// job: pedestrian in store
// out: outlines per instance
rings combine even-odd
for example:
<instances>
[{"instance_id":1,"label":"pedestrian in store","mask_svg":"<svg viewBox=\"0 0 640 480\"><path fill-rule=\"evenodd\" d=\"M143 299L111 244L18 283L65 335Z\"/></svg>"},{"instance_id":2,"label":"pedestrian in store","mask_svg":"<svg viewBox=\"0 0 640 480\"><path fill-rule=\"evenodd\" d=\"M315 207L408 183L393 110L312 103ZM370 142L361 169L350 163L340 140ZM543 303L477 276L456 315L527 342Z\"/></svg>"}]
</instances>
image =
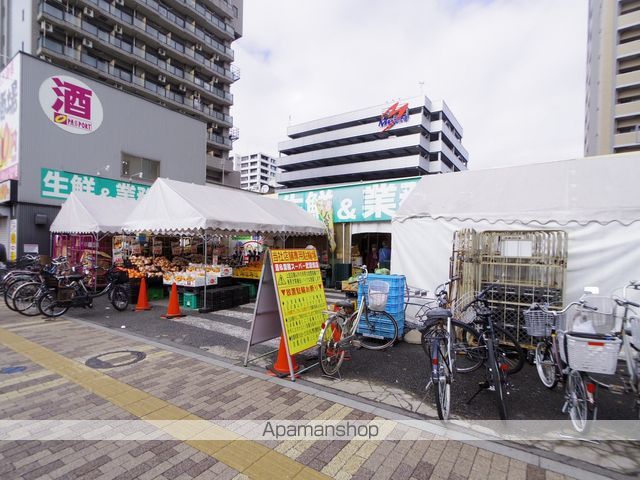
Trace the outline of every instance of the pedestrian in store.
<instances>
[{"instance_id":1,"label":"pedestrian in store","mask_svg":"<svg viewBox=\"0 0 640 480\"><path fill-rule=\"evenodd\" d=\"M378 250L376 244L372 244L371 249L367 257L366 265L369 272L374 272L378 265L379 258L378 257Z\"/></svg>"},{"instance_id":2,"label":"pedestrian in store","mask_svg":"<svg viewBox=\"0 0 640 480\"><path fill-rule=\"evenodd\" d=\"M382 246L379 252L379 260L380 268L390 269L390 265L391 251L388 245L388 241L383 241Z\"/></svg>"}]
</instances>

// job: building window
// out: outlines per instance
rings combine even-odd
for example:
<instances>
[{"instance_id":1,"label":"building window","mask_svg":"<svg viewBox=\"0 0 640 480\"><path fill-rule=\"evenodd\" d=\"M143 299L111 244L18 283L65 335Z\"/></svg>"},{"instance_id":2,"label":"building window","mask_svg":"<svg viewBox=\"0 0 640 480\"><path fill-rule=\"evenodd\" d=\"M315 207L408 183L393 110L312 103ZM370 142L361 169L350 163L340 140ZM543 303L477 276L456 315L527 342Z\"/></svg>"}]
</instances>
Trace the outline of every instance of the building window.
<instances>
[{"instance_id":1,"label":"building window","mask_svg":"<svg viewBox=\"0 0 640 480\"><path fill-rule=\"evenodd\" d=\"M143 180L151 182L155 181L159 177L160 171L160 162L155 160L140 157L124 153L122 153L121 170L121 177L130 180Z\"/></svg>"}]
</instances>

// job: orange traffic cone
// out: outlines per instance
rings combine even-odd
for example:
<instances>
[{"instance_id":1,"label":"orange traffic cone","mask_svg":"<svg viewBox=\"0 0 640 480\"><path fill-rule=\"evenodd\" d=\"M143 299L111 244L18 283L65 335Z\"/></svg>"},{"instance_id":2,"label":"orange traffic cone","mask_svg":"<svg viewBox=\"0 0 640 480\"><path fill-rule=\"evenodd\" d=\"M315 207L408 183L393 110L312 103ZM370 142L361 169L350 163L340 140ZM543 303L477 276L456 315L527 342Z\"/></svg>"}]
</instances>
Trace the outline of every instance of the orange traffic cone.
<instances>
[{"instance_id":1,"label":"orange traffic cone","mask_svg":"<svg viewBox=\"0 0 640 480\"><path fill-rule=\"evenodd\" d=\"M138 311L144 311L149 310L152 308L148 301L147 292L146 279L144 276L141 280L140 288L137 303L135 310Z\"/></svg>"},{"instance_id":2,"label":"orange traffic cone","mask_svg":"<svg viewBox=\"0 0 640 480\"><path fill-rule=\"evenodd\" d=\"M171 291L169 299L168 309L166 314L160 317L168 319L181 317L186 316L181 313L179 305L177 287L175 281L172 285Z\"/></svg>"},{"instance_id":3,"label":"orange traffic cone","mask_svg":"<svg viewBox=\"0 0 640 480\"><path fill-rule=\"evenodd\" d=\"M290 374L289 364L287 358L287 354L284 342L284 338L282 335L280 342L280 344L276 361L271 368L269 367L270 373L276 376L285 376ZM291 356L291 360L293 367L294 373L300 369L296 362L294 356Z\"/></svg>"}]
</instances>

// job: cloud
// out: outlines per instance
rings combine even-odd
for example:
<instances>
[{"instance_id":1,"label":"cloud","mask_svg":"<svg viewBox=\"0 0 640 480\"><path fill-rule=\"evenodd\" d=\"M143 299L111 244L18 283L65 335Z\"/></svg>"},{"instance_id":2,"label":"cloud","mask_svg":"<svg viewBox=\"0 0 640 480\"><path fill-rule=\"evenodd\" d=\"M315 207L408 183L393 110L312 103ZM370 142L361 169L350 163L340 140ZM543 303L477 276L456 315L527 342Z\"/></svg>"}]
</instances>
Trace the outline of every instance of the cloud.
<instances>
[{"instance_id":1,"label":"cloud","mask_svg":"<svg viewBox=\"0 0 640 480\"><path fill-rule=\"evenodd\" d=\"M431 100L444 99L464 128L463 142L470 154L469 167L475 169L565 159L583 155L583 142L587 7L583 0L492 0L407 0L394 2L378 0L271 1L244 0L244 37L235 43L236 61L243 75L232 88L235 100L232 113L242 136L234 145L234 152L245 154L259 151L277 156L277 143L286 139L287 125L385 103L392 99L412 97L423 91Z\"/></svg>"}]
</instances>

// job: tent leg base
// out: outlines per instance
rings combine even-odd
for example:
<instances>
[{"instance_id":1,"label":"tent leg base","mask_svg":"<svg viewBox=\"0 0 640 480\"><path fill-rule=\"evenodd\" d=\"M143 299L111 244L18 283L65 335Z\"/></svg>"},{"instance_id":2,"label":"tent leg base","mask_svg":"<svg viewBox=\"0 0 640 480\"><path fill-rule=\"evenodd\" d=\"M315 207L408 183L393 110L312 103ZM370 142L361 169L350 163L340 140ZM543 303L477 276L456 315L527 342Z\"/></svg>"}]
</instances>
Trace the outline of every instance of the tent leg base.
<instances>
[{"instance_id":1,"label":"tent leg base","mask_svg":"<svg viewBox=\"0 0 640 480\"><path fill-rule=\"evenodd\" d=\"M207 307L203 307L205 308L199 308L198 311L200 313L210 313L215 310L212 310L214 309Z\"/></svg>"}]
</instances>

